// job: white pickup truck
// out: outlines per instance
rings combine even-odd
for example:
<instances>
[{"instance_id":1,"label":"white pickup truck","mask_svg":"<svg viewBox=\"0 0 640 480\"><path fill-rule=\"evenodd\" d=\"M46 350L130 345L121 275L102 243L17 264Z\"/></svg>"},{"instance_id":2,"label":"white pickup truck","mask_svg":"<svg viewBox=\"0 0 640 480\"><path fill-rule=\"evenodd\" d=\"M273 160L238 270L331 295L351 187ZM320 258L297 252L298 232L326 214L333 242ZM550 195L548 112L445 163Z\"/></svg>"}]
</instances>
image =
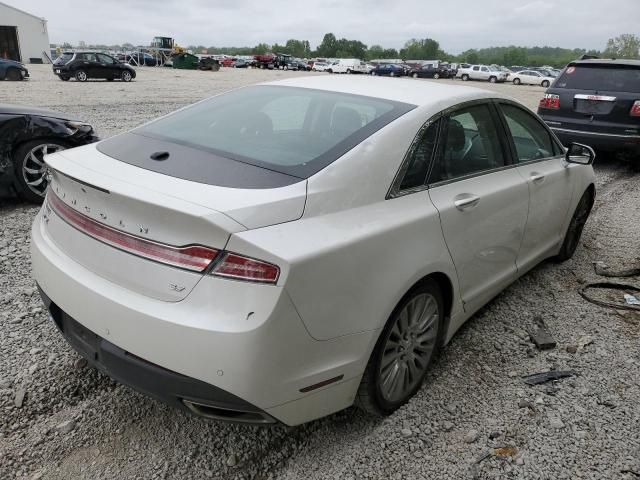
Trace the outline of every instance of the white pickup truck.
<instances>
[{"instance_id":1,"label":"white pickup truck","mask_svg":"<svg viewBox=\"0 0 640 480\"><path fill-rule=\"evenodd\" d=\"M472 65L467 68L460 68L457 73L456 77L462 79L463 81L472 80L488 81L492 83L501 82L505 82L508 77L508 73L490 66L484 65Z\"/></svg>"}]
</instances>

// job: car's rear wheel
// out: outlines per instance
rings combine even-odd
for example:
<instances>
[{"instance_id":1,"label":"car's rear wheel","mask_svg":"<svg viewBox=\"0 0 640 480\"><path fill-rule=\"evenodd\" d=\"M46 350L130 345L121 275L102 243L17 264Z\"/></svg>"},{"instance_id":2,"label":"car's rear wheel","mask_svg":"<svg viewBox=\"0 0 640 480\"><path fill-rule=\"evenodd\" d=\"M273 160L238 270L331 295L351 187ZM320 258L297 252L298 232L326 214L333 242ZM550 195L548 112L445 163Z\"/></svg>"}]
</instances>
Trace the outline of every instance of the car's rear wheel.
<instances>
[{"instance_id":1,"label":"car's rear wheel","mask_svg":"<svg viewBox=\"0 0 640 480\"><path fill-rule=\"evenodd\" d=\"M75 79L80 82L84 82L87 81L88 77L86 72L83 70L78 70L75 74Z\"/></svg>"},{"instance_id":2,"label":"car's rear wheel","mask_svg":"<svg viewBox=\"0 0 640 480\"><path fill-rule=\"evenodd\" d=\"M587 190L580 199L572 217L559 253L553 259L558 262L562 262L572 258L576 250L580 240L582 232L587 220L593 205L594 199L590 190Z\"/></svg>"},{"instance_id":3,"label":"car's rear wheel","mask_svg":"<svg viewBox=\"0 0 640 480\"><path fill-rule=\"evenodd\" d=\"M8 69L5 75L5 79L11 81L17 81L22 79L22 77L20 71L14 68L9 68L11 69Z\"/></svg>"},{"instance_id":4,"label":"car's rear wheel","mask_svg":"<svg viewBox=\"0 0 640 480\"><path fill-rule=\"evenodd\" d=\"M513 83L515 85L519 85L521 84L521 80L518 78L514 78Z\"/></svg>"},{"instance_id":5,"label":"car's rear wheel","mask_svg":"<svg viewBox=\"0 0 640 480\"><path fill-rule=\"evenodd\" d=\"M497 82L497 78L495 76L491 76L489 79L490 84L491 83L495 83Z\"/></svg>"},{"instance_id":6,"label":"car's rear wheel","mask_svg":"<svg viewBox=\"0 0 640 480\"><path fill-rule=\"evenodd\" d=\"M48 169L44 161L44 156L69 148L66 144L57 140L51 140L44 139L27 142L20 146L15 152L13 156L14 162L14 170L18 193L25 200L36 203L40 203L44 197L49 181L49 174Z\"/></svg>"},{"instance_id":7,"label":"car's rear wheel","mask_svg":"<svg viewBox=\"0 0 640 480\"><path fill-rule=\"evenodd\" d=\"M347 69L346 73L349 74L353 73L352 72L351 69Z\"/></svg>"},{"instance_id":8,"label":"car's rear wheel","mask_svg":"<svg viewBox=\"0 0 640 480\"><path fill-rule=\"evenodd\" d=\"M440 77L441 76L437 73L436 72L433 76L434 79L439 79Z\"/></svg>"},{"instance_id":9,"label":"car's rear wheel","mask_svg":"<svg viewBox=\"0 0 640 480\"><path fill-rule=\"evenodd\" d=\"M444 305L441 290L433 280L428 279L409 291L396 307L386 324L368 363L356 397L356 405L375 415L388 415L408 401L419 389L435 355L438 351L444 315Z\"/></svg>"},{"instance_id":10,"label":"car's rear wheel","mask_svg":"<svg viewBox=\"0 0 640 480\"><path fill-rule=\"evenodd\" d=\"M469 76L467 74L463 74L461 77L462 82L463 81L467 81L469 80Z\"/></svg>"},{"instance_id":11,"label":"car's rear wheel","mask_svg":"<svg viewBox=\"0 0 640 480\"><path fill-rule=\"evenodd\" d=\"M549 87L550 83L548 80L544 80L541 85L542 87L547 88Z\"/></svg>"},{"instance_id":12,"label":"car's rear wheel","mask_svg":"<svg viewBox=\"0 0 640 480\"><path fill-rule=\"evenodd\" d=\"M126 70L122 72L121 77L122 81L126 82L130 82L132 79L133 78L131 72L130 72L127 70Z\"/></svg>"}]
</instances>

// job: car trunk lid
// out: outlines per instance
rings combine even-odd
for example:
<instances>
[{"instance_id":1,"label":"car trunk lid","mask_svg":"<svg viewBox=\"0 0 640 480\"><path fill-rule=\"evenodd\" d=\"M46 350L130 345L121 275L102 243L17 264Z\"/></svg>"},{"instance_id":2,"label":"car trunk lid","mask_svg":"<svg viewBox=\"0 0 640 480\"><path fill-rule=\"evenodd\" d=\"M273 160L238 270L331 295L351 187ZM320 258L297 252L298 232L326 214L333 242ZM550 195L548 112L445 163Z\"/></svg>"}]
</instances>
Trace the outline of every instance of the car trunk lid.
<instances>
[{"instance_id":1,"label":"car trunk lid","mask_svg":"<svg viewBox=\"0 0 640 480\"><path fill-rule=\"evenodd\" d=\"M48 156L46 160L51 170L50 197L55 195L62 204L55 204L56 198L49 199L45 207L48 235L67 255L93 272L140 294L167 301L178 301L186 297L204 274L203 269L196 271L132 252L118 244L124 235L125 240L140 239L164 247L184 247L198 245L220 251L224 249L231 234L251 228L295 219L301 216L306 196L306 183L295 187L295 192L276 194L271 202L266 201L263 190L244 190L237 192L233 189L201 184L141 169L99 153L93 144ZM78 219L73 211L84 217ZM116 243L109 241L116 235ZM232 217L240 218L244 224ZM73 212L64 212L68 208Z\"/></svg>"}]
</instances>

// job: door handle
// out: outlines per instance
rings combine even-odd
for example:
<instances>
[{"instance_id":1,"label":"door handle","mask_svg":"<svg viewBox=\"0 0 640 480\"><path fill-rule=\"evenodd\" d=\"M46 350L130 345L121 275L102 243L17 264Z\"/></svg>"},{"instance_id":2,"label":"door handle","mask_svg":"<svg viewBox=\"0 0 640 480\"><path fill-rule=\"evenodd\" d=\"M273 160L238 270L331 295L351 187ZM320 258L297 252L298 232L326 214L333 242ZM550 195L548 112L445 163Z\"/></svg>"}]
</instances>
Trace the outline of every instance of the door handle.
<instances>
[{"instance_id":1,"label":"door handle","mask_svg":"<svg viewBox=\"0 0 640 480\"><path fill-rule=\"evenodd\" d=\"M454 204L457 209L462 211L476 206L480 200L479 196L467 194L459 195L455 201L454 199Z\"/></svg>"},{"instance_id":2,"label":"door handle","mask_svg":"<svg viewBox=\"0 0 640 480\"><path fill-rule=\"evenodd\" d=\"M546 175L535 172L532 172L530 175L530 180L535 183L539 183L545 180L545 176Z\"/></svg>"}]
</instances>

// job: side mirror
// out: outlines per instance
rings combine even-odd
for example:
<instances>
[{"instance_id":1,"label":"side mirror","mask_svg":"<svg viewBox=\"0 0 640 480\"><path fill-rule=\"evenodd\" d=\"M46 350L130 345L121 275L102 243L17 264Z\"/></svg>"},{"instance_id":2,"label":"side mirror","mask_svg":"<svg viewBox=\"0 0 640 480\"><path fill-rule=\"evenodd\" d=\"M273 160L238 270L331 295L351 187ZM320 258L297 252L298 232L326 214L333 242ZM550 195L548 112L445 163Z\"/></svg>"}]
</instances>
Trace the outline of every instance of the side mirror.
<instances>
[{"instance_id":1,"label":"side mirror","mask_svg":"<svg viewBox=\"0 0 640 480\"><path fill-rule=\"evenodd\" d=\"M568 148L565 155L565 160L570 163L573 163L585 165L591 165L594 161L596 156L594 150L589 146L577 143L571 143Z\"/></svg>"}]
</instances>

